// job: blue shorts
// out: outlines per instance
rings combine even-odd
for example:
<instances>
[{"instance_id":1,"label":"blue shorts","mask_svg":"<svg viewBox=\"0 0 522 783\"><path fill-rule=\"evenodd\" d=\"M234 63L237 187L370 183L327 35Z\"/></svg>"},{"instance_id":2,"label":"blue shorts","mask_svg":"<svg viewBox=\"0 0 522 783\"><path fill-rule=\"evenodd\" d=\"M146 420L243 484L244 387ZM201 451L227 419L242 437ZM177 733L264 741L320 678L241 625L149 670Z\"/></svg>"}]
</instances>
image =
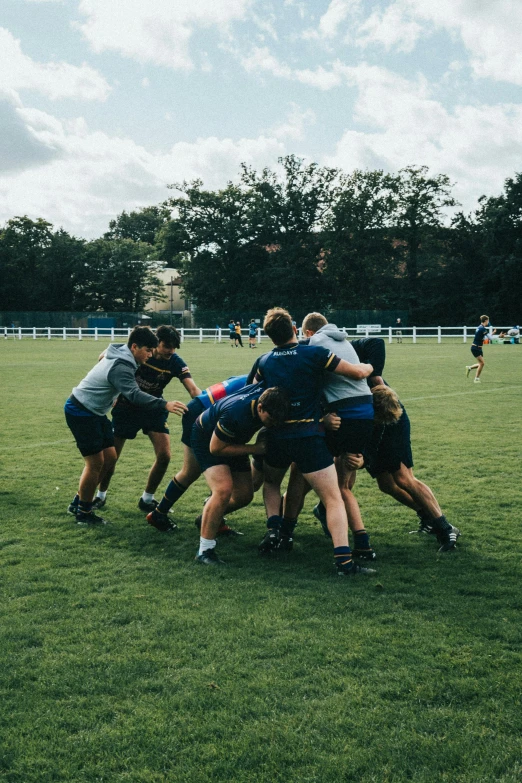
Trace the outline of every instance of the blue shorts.
<instances>
[{"instance_id":1,"label":"blue shorts","mask_svg":"<svg viewBox=\"0 0 522 783\"><path fill-rule=\"evenodd\" d=\"M333 458L326 444L324 437L315 435L298 438L275 438L268 430L266 452L263 458L266 464L275 468L287 469L294 461L302 474L313 473L328 467L333 464Z\"/></svg>"},{"instance_id":2,"label":"blue shorts","mask_svg":"<svg viewBox=\"0 0 522 783\"><path fill-rule=\"evenodd\" d=\"M114 446L114 437L111 423L107 416L89 415L72 415L66 411L65 414L67 424L73 435L80 453L85 457L97 454L107 448Z\"/></svg>"},{"instance_id":3,"label":"blue shorts","mask_svg":"<svg viewBox=\"0 0 522 783\"><path fill-rule=\"evenodd\" d=\"M186 446L191 447L191 441L192 427L198 417L205 409L205 407L200 399L194 398L187 405L188 411L182 415L182 433L181 442Z\"/></svg>"},{"instance_id":4,"label":"blue shorts","mask_svg":"<svg viewBox=\"0 0 522 783\"><path fill-rule=\"evenodd\" d=\"M477 346L473 344L470 349L473 356L476 358L480 356L483 356L483 351L482 347Z\"/></svg>"},{"instance_id":5,"label":"blue shorts","mask_svg":"<svg viewBox=\"0 0 522 783\"><path fill-rule=\"evenodd\" d=\"M401 464L408 468L414 467L411 446L411 428L410 421L404 409L403 414L396 424L383 426L376 424L370 445L365 455L366 467L373 479L383 473L394 473L400 469Z\"/></svg>"},{"instance_id":6,"label":"blue shorts","mask_svg":"<svg viewBox=\"0 0 522 783\"><path fill-rule=\"evenodd\" d=\"M336 457L346 453L359 454L365 453L370 442L374 428L374 419L355 419L342 419L340 428L337 430L326 430L326 443L332 455Z\"/></svg>"},{"instance_id":7,"label":"blue shorts","mask_svg":"<svg viewBox=\"0 0 522 783\"><path fill-rule=\"evenodd\" d=\"M124 439L134 439L141 429L145 435L151 432L156 432L169 434L169 430L166 424L168 417L168 411L147 411L143 408L122 404L117 404L112 410L112 418L115 436Z\"/></svg>"},{"instance_id":8,"label":"blue shorts","mask_svg":"<svg viewBox=\"0 0 522 783\"><path fill-rule=\"evenodd\" d=\"M191 447L202 471L203 472L212 467L220 465L227 465L232 473L251 472L251 466L249 456L245 455L236 457L226 457L210 454L210 443L212 435L201 428L198 424L194 424L192 428L191 441Z\"/></svg>"}]
</instances>

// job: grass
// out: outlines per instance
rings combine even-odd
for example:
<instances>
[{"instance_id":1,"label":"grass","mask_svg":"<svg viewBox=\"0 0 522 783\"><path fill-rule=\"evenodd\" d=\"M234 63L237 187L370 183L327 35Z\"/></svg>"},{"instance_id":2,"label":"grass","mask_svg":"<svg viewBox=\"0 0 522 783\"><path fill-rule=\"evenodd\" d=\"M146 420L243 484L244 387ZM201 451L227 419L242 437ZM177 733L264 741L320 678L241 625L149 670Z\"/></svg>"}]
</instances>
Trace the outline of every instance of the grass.
<instances>
[{"instance_id":1,"label":"grass","mask_svg":"<svg viewBox=\"0 0 522 783\"><path fill-rule=\"evenodd\" d=\"M307 499L292 555L263 560L255 553L265 525L260 495L233 522L246 536L218 544L227 567L217 571L193 565L198 538L193 523L206 494L204 481L198 482L175 507L180 531L169 539L146 526L136 505L152 460L151 444L142 435L126 446L104 509L112 524L101 530L79 529L65 512L83 464L63 420L62 405L71 389L94 363L102 345L91 342L8 341L1 342L3 409L0 446L2 531L0 537L1 621L0 664L0 781L15 783L82 782L143 783L228 781L426 783L514 783L522 780L520 530L520 474L522 350L519 346L486 347L486 366L480 387L464 377L464 365L470 361L469 345L444 343L389 345L386 378L398 391L411 417L416 475L432 486L446 514L463 532L456 554L438 555L432 537L407 535L417 525L414 514L380 493L364 471L358 478L357 494L379 558L376 577L340 581L333 572L331 548L311 514L312 496ZM258 353L222 345L185 343L181 352L201 387L248 369ZM174 471L180 463L179 422L171 415ZM183 388L172 383L169 397L187 399Z\"/></svg>"}]
</instances>

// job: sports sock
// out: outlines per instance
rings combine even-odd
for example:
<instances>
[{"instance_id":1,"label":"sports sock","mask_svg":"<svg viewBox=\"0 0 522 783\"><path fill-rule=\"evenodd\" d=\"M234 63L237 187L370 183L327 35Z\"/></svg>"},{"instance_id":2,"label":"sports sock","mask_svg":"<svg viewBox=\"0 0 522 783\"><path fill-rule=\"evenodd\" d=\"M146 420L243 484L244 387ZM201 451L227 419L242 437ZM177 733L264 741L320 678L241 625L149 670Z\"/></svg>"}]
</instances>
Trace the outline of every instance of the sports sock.
<instances>
[{"instance_id":1,"label":"sports sock","mask_svg":"<svg viewBox=\"0 0 522 783\"><path fill-rule=\"evenodd\" d=\"M280 529L283 521L282 517L278 515L274 515L267 519L267 528L271 530Z\"/></svg>"},{"instance_id":2,"label":"sports sock","mask_svg":"<svg viewBox=\"0 0 522 783\"><path fill-rule=\"evenodd\" d=\"M213 549L216 547L216 540L206 539L200 536L200 544L199 548L198 555L202 555L206 550Z\"/></svg>"},{"instance_id":3,"label":"sports sock","mask_svg":"<svg viewBox=\"0 0 522 783\"><path fill-rule=\"evenodd\" d=\"M78 507L78 512L87 514L91 512L92 508L92 502L90 501L83 501L79 498Z\"/></svg>"},{"instance_id":4,"label":"sports sock","mask_svg":"<svg viewBox=\"0 0 522 783\"><path fill-rule=\"evenodd\" d=\"M352 555L351 551L350 546L342 546L334 548L334 561L337 566L342 566L345 570L349 570L353 566Z\"/></svg>"},{"instance_id":5,"label":"sports sock","mask_svg":"<svg viewBox=\"0 0 522 783\"><path fill-rule=\"evenodd\" d=\"M104 491L98 490L96 494L96 497L100 498L101 500L105 500L106 498L107 491Z\"/></svg>"},{"instance_id":6,"label":"sports sock","mask_svg":"<svg viewBox=\"0 0 522 783\"><path fill-rule=\"evenodd\" d=\"M168 513L171 507L176 503L186 490L176 479L172 479L167 487L166 491L157 508L161 513Z\"/></svg>"},{"instance_id":7,"label":"sports sock","mask_svg":"<svg viewBox=\"0 0 522 783\"><path fill-rule=\"evenodd\" d=\"M280 527L280 531L282 535L292 536L297 522L297 518L289 518L284 516Z\"/></svg>"},{"instance_id":8,"label":"sports sock","mask_svg":"<svg viewBox=\"0 0 522 783\"><path fill-rule=\"evenodd\" d=\"M142 495L142 499L144 502L149 503L153 501L154 499L154 493L149 493L145 491L144 491Z\"/></svg>"},{"instance_id":9,"label":"sports sock","mask_svg":"<svg viewBox=\"0 0 522 783\"><path fill-rule=\"evenodd\" d=\"M359 549L370 549L370 540L369 535L365 529L361 529L353 533L354 537L354 548Z\"/></svg>"},{"instance_id":10,"label":"sports sock","mask_svg":"<svg viewBox=\"0 0 522 783\"><path fill-rule=\"evenodd\" d=\"M443 531L450 530L452 526L450 524L447 520L444 515L443 515L433 521L433 528L436 530Z\"/></svg>"},{"instance_id":11,"label":"sports sock","mask_svg":"<svg viewBox=\"0 0 522 783\"><path fill-rule=\"evenodd\" d=\"M76 494L71 502L71 505L78 507L79 501L79 495L77 492Z\"/></svg>"}]
</instances>

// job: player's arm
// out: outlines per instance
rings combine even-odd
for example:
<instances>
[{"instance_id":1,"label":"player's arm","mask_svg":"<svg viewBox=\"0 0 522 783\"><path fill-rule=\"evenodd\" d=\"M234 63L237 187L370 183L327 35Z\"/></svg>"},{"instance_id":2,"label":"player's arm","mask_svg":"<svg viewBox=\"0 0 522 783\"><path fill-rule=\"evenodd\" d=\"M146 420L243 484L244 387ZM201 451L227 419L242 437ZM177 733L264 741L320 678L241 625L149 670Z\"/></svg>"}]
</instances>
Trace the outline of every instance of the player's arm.
<instances>
[{"instance_id":1,"label":"player's arm","mask_svg":"<svg viewBox=\"0 0 522 783\"><path fill-rule=\"evenodd\" d=\"M246 380L246 385L250 385L250 384L259 382L262 379L258 371L258 368L261 357L258 357L251 370Z\"/></svg>"},{"instance_id":2,"label":"player's arm","mask_svg":"<svg viewBox=\"0 0 522 783\"><path fill-rule=\"evenodd\" d=\"M124 396L131 404L151 410L164 410L181 415L188 410L184 403L177 401L166 401L162 398L156 397L145 392L140 389L136 381L133 369L127 362L117 360L109 371L107 378L117 391Z\"/></svg>"},{"instance_id":3,"label":"player's arm","mask_svg":"<svg viewBox=\"0 0 522 783\"><path fill-rule=\"evenodd\" d=\"M252 454L261 455L265 454L265 442L262 440L255 444L244 444L232 443L221 439L218 429L216 429L212 435L210 443L210 454L228 457L234 457Z\"/></svg>"},{"instance_id":4,"label":"player's arm","mask_svg":"<svg viewBox=\"0 0 522 783\"><path fill-rule=\"evenodd\" d=\"M374 385L373 380L374 377L379 379L376 383L382 383L382 374L384 369L386 356L386 349L384 339L377 337L368 337L350 341L352 346L356 352L360 361L370 363L373 367L373 371L370 377L371 382L370 385Z\"/></svg>"},{"instance_id":5,"label":"player's arm","mask_svg":"<svg viewBox=\"0 0 522 783\"><path fill-rule=\"evenodd\" d=\"M182 384L192 398L199 396L202 392L191 377L187 378L182 378L181 381Z\"/></svg>"},{"instance_id":6,"label":"player's arm","mask_svg":"<svg viewBox=\"0 0 522 783\"><path fill-rule=\"evenodd\" d=\"M337 374L356 380L361 380L370 376L373 371L373 365L364 363L354 364L340 358L339 362L332 371Z\"/></svg>"}]
</instances>

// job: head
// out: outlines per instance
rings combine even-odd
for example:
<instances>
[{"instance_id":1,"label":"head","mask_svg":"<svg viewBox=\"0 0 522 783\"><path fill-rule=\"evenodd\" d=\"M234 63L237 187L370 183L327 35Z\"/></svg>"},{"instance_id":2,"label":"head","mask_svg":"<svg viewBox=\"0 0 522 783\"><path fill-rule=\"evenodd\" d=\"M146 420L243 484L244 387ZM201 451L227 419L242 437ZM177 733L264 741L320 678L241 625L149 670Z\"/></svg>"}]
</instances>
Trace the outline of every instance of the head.
<instances>
[{"instance_id":1,"label":"head","mask_svg":"<svg viewBox=\"0 0 522 783\"><path fill-rule=\"evenodd\" d=\"M395 391L382 383L371 388L373 399L376 424L396 424L402 415L402 409L397 395Z\"/></svg>"},{"instance_id":2,"label":"head","mask_svg":"<svg viewBox=\"0 0 522 783\"><path fill-rule=\"evenodd\" d=\"M259 398L257 404L257 411L260 419L265 427L279 426L290 417L291 409L290 399L286 391L279 387L271 387L263 392Z\"/></svg>"},{"instance_id":3,"label":"head","mask_svg":"<svg viewBox=\"0 0 522 783\"><path fill-rule=\"evenodd\" d=\"M158 346L158 340L149 327L137 326L131 332L127 341L127 345L133 354L137 364L143 364L152 356L153 350Z\"/></svg>"},{"instance_id":4,"label":"head","mask_svg":"<svg viewBox=\"0 0 522 783\"><path fill-rule=\"evenodd\" d=\"M276 346L284 345L292 340L295 336L295 330L293 326L291 317L287 310L280 308L273 308L267 311L263 324L263 328L265 332Z\"/></svg>"},{"instance_id":5,"label":"head","mask_svg":"<svg viewBox=\"0 0 522 783\"><path fill-rule=\"evenodd\" d=\"M167 325L161 325L156 330L156 337L158 341L158 345L153 355L163 359L169 359L180 346L181 339L179 333L173 326Z\"/></svg>"},{"instance_id":6,"label":"head","mask_svg":"<svg viewBox=\"0 0 522 783\"><path fill-rule=\"evenodd\" d=\"M480 321L483 326L487 326L489 323L489 318L487 315L483 315L480 317Z\"/></svg>"},{"instance_id":7,"label":"head","mask_svg":"<svg viewBox=\"0 0 522 783\"><path fill-rule=\"evenodd\" d=\"M320 329L328 323L326 317L319 313L315 312L310 313L304 318L302 326L302 332L305 337L310 337L314 334Z\"/></svg>"}]
</instances>

